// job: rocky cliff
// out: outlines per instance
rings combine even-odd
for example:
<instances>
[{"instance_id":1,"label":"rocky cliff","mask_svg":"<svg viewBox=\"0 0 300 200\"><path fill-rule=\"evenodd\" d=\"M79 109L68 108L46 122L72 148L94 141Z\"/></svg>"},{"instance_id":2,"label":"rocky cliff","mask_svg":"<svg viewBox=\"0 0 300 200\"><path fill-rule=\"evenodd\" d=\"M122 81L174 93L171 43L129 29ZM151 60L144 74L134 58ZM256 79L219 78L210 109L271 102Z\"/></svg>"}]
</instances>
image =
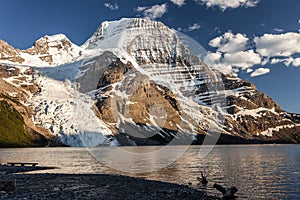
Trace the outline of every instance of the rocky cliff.
<instances>
[{"instance_id":1,"label":"rocky cliff","mask_svg":"<svg viewBox=\"0 0 300 200\"><path fill-rule=\"evenodd\" d=\"M0 60L9 61L16 63L23 63L24 61L24 59L23 59L18 51L10 45L4 41L2 40L0 40Z\"/></svg>"}]
</instances>

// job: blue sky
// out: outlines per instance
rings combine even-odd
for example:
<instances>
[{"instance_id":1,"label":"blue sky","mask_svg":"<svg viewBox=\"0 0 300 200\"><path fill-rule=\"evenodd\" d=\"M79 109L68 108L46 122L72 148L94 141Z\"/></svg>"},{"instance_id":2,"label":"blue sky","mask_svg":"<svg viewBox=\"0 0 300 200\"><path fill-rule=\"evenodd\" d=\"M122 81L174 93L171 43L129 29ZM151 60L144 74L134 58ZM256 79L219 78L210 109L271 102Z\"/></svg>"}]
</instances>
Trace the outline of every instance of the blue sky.
<instances>
[{"instance_id":1,"label":"blue sky","mask_svg":"<svg viewBox=\"0 0 300 200\"><path fill-rule=\"evenodd\" d=\"M158 0L142 0L136 1L122 0L116 1L86 0L0 0L0 38L17 48L25 49L31 46L35 40L45 35L50 35L58 33L64 33L77 45L83 44L94 32L102 21L119 19L123 17L146 17L160 21L172 28L179 30L199 42L209 53L210 59L216 62L216 67L223 71L233 73L244 79L251 81L261 90L277 101L287 111L300 113L300 106L299 102L300 96L299 88L300 84L300 5L299 0L287 0L283 1L273 0Z\"/></svg>"}]
</instances>

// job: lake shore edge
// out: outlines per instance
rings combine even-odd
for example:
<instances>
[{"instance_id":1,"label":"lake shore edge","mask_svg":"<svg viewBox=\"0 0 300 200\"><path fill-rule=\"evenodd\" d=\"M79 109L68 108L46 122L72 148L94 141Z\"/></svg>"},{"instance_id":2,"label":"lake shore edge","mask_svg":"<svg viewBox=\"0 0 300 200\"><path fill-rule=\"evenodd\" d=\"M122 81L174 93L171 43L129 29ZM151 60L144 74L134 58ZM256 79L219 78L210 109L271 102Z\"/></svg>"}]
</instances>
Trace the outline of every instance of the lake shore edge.
<instances>
[{"instance_id":1,"label":"lake shore edge","mask_svg":"<svg viewBox=\"0 0 300 200\"><path fill-rule=\"evenodd\" d=\"M203 191L199 191L188 186L169 183L159 181L147 180L140 178L135 178L121 175L101 174L62 174L41 173L37 174L4 174L0 176L1 181L15 180L15 190L8 192L0 192L0 199L50 199L209 199L215 199L214 197L206 196Z\"/></svg>"}]
</instances>

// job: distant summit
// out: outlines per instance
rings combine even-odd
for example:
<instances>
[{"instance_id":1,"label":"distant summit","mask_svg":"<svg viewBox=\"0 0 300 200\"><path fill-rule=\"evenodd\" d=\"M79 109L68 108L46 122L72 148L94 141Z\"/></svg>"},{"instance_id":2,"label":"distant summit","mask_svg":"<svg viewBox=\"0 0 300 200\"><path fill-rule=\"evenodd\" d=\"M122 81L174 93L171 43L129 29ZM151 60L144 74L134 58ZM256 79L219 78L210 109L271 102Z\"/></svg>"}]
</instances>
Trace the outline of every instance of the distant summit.
<instances>
[{"instance_id":1,"label":"distant summit","mask_svg":"<svg viewBox=\"0 0 300 200\"><path fill-rule=\"evenodd\" d=\"M4 41L0 41L0 43L2 50L0 56L0 60L4 61L13 62L17 62L21 64L30 65L38 65L55 66L66 63L71 62L74 58L78 57L80 52L81 48L71 42L65 35L61 34L50 36L45 36L35 41L32 47L26 50L21 50L15 49Z\"/></svg>"},{"instance_id":2,"label":"distant summit","mask_svg":"<svg viewBox=\"0 0 300 200\"><path fill-rule=\"evenodd\" d=\"M26 50L25 52L30 54L33 55L39 56L40 59L52 65L57 65L67 63L71 61L75 58L79 56L79 51L80 53L81 48L71 42L65 35L61 34L56 34L58 35L49 36L45 36L37 40L32 47Z\"/></svg>"}]
</instances>

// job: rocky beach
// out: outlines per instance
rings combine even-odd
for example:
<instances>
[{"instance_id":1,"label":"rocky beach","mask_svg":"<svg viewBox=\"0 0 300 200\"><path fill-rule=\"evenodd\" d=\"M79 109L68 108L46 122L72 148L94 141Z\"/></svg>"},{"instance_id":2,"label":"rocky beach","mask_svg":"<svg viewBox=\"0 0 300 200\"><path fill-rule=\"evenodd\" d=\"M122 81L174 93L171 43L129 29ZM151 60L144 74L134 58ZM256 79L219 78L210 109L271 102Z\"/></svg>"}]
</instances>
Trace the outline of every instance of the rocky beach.
<instances>
[{"instance_id":1,"label":"rocky beach","mask_svg":"<svg viewBox=\"0 0 300 200\"><path fill-rule=\"evenodd\" d=\"M193 189L187 186L157 181L153 181L125 176L104 174L53 174L49 173L29 174L23 173L11 174L11 172L20 172L29 171L27 167L0 166L1 176L0 175L1 184L0 199L37 199L93 199L127 199L214 199L209 197L205 196L203 192ZM42 167L33 167L36 169L42 169ZM9 171L6 169L10 168Z\"/></svg>"}]
</instances>

